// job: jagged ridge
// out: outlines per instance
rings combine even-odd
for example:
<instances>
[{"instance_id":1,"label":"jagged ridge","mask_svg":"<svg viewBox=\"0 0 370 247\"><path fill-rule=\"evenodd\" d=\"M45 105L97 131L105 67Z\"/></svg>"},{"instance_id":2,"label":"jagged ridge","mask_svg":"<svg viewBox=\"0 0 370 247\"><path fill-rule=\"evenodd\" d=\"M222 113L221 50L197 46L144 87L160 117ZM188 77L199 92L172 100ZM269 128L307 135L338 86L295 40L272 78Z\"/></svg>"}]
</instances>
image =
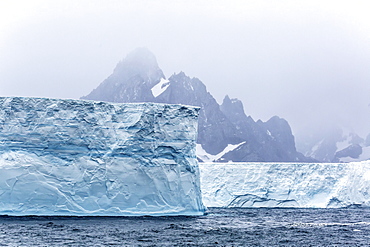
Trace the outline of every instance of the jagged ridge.
<instances>
[{"instance_id":1,"label":"jagged ridge","mask_svg":"<svg viewBox=\"0 0 370 247\"><path fill-rule=\"evenodd\" d=\"M205 85L197 78L190 78L183 72L173 75L167 80L159 67L153 54L145 48L138 48L130 54L116 66L112 75L105 80L87 96L81 98L86 99L115 102L149 102L194 105L201 107L199 118L198 133L198 159L206 161L307 161L308 159L296 151L294 137L287 121L276 116L265 123L261 121L255 121L244 113L243 105L241 101L226 96L221 106L208 91Z\"/></svg>"}]
</instances>

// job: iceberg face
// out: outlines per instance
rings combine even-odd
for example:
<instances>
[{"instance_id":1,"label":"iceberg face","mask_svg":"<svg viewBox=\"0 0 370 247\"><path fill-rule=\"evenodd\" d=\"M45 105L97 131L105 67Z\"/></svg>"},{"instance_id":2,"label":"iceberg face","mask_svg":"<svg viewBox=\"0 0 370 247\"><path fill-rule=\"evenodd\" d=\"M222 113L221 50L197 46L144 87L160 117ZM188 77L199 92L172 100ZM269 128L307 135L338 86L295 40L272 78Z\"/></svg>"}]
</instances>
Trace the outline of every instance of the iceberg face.
<instances>
[{"instance_id":1,"label":"iceberg face","mask_svg":"<svg viewBox=\"0 0 370 247\"><path fill-rule=\"evenodd\" d=\"M201 181L203 196L203 202L208 207L295 207L310 208L347 207L353 205L357 205L370 207L370 161L361 161L363 162L342 163L270 163L200 163Z\"/></svg>"},{"instance_id":2,"label":"iceberg face","mask_svg":"<svg viewBox=\"0 0 370 247\"><path fill-rule=\"evenodd\" d=\"M199 179L199 171L195 152L198 108L179 105L171 105L147 103L127 104L117 104L89 101L34 98L0 98L0 214L18 215L202 215L205 210L201 198Z\"/></svg>"}]
</instances>

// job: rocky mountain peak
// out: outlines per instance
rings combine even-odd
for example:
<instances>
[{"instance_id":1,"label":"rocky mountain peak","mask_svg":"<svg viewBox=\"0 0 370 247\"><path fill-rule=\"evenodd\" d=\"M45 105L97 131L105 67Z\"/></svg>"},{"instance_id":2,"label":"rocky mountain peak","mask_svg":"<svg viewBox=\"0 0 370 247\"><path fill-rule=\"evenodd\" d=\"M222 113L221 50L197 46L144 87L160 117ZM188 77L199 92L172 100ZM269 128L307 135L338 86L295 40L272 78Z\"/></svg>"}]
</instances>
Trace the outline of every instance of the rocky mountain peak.
<instances>
[{"instance_id":1,"label":"rocky mountain peak","mask_svg":"<svg viewBox=\"0 0 370 247\"><path fill-rule=\"evenodd\" d=\"M119 62L111 75L106 79L95 89L90 94L80 98L85 99L98 100L112 102L150 102L154 100L154 96L150 89L166 77L164 75L158 65L155 56L146 48L137 48L126 56L126 58Z\"/></svg>"},{"instance_id":2,"label":"rocky mountain peak","mask_svg":"<svg viewBox=\"0 0 370 247\"><path fill-rule=\"evenodd\" d=\"M241 101L235 98L231 99L228 95L226 95L223 100L223 102L220 106L221 109L224 113L231 112L235 115L241 116L245 115L243 105Z\"/></svg>"},{"instance_id":3,"label":"rocky mountain peak","mask_svg":"<svg viewBox=\"0 0 370 247\"><path fill-rule=\"evenodd\" d=\"M146 48L138 48L133 51L126 56L126 58L119 62L114 70L114 74L118 74L116 75L128 79L135 77L139 77L145 82L157 82L158 78L164 78L164 75L162 71L159 67L156 58L153 53Z\"/></svg>"},{"instance_id":4,"label":"rocky mountain peak","mask_svg":"<svg viewBox=\"0 0 370 247\"><path fill-rule=\"evenodd\" d=\"M289 123L284 119L277 116L273 116L265 123L264 124L268 131L268 134L272 136L275 140L286 147L289 151L293 153L296 152L294 136L293 136Z\"/></svg>"},{"instance_id":5,"label":"rocky mountain peak","mask_svg":"<svg viewBox=\"0 0 370 247\"><path fill-rule=\"evenodd\" d=\"M251 117L246 115L241 101L226 96L221 106L207 90L205 84L197 78L187 76L184 72L173 74L167 81L158 65L155 57L147 48L137 48L118 64L112 75L105 80L94 90L88 95L82 98L86 99L116 102L148 102L191 105L200 107L198 129L197 149L203 154L198 156L201 161L219 161L223 162L232 161L294 161L303 160L301 155L296 152L289 125L287 129L284 123L282 129L278 122L278 128L273 122L258 124ZM272 136L276 131L277 135Z\"/></svg>"}]
</instances>

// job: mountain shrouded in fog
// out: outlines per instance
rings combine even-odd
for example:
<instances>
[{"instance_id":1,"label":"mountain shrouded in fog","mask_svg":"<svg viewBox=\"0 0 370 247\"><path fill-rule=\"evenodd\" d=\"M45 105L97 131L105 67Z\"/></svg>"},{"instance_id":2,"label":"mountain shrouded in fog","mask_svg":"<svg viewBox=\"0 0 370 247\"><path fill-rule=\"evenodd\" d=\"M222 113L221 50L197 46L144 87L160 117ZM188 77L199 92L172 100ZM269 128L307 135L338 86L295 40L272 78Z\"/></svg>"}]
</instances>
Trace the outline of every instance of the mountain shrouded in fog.
<instances>
[{"instance_id":1,"label":"mountain shrouded in fog","mask_svg":"<svg viewBox=\"0 0 370 247\"><path fill-rule=\"evenodd\" d=\"M203 161L216 161L220 162L235 161L308 161L309 159L296 151L294 139L288 121L275 116L266 122L259 121L255 122L252 118L244 113L242 101L235 99L230 99L227 95L220 106L207 90L205 85L198 78L191 78L183 72L174 74L167 79L157 64L155 56L146 48L139 48L128 54L125 59L118 63L112 74L87 96L82 97L82 99L99 100L104 101L125 103L130 102L149 102L192 105L201 107L199 119L197 147L198 158Z\"/></svg>"},{"instance_id":2,"label":"mountain shrouded in fog","mask_svg":"<svg viewBox=\"0 0 370 247\"><path fill-rule=\"evenodd\" d=\"M0 1L0 58L0 96L14 96L64 98L76 99L90 92L109 76L115 66L128 52L136 47L147 47L156 54L161 70L166 77L183 70L188 76L200 78L220 106L225 95L242 100L246 114L266 123L274 114L288 121L295 139L297 151L321 161L349 161L342 155L351 153L350 160L359 160L370 158L370 149L366 140L358 144L350 137L356 135L365 140L370 133L370 41L370 2L362 0L346 1L224 1L98 1L94 0L84 1L10 1ZM161 90L153 90L152 96L159 94ZM355 146L342 153L350 144ZM154 89L162 89L163 82ZM106 90L116 95L107 85ZM145 71L145 65L136 67ZM127 92L126 96L130 97L135 94ZM150 67L151 59L146 60Z\"/></svg>"}]
</instances>

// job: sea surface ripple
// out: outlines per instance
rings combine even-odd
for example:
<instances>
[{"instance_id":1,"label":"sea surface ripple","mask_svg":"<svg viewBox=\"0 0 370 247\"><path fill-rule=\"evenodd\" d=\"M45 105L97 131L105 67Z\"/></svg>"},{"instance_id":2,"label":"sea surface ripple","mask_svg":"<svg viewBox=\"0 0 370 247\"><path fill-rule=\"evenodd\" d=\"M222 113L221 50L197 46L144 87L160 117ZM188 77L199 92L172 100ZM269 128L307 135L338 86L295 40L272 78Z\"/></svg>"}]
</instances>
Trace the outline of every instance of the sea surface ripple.
<instances>
[{"instance_id":1,"label":"sea surface ripple","mask_svg":"<svg viewBox=\"0 0 370 247\"><path fill-rule=\"evenodd\" d=\"M0 216L0 246L368 246L370 242L370 208L362 208L322 209L256 208L209 208L207 215L194 217L187 216L155 217L144 216L140 217L64 217L28 216L24 217Z\"/></svg>"}]
</instances>

